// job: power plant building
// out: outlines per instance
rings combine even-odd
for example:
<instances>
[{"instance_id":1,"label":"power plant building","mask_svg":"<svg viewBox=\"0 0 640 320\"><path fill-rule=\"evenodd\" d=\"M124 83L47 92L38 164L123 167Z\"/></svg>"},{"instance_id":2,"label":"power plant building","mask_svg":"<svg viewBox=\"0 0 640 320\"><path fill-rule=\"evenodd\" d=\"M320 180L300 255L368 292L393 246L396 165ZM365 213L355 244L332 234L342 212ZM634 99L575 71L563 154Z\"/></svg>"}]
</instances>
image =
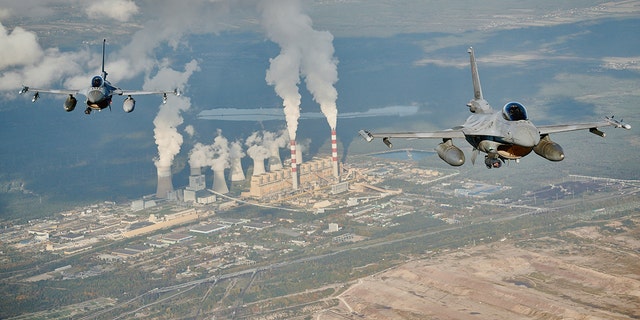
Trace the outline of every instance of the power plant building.
<instances>
[{"instance_id":1,"label":"power plant building","mask_svg":"<svg viewBox=\"0 0 640 320\"><path fill-rule=\"evenodd\" d=\"M247 196L255 198L262 198L292 191L294 187L292 184L292 172L289 168L282 169L265 173L252 177L251 182L250 190ZM299 187L303 189L330 184L335 182L334 171L334 165L331 157L326 158L315 158L310 161L299 164L297 168Z\"/></svg>"}]
</instances>

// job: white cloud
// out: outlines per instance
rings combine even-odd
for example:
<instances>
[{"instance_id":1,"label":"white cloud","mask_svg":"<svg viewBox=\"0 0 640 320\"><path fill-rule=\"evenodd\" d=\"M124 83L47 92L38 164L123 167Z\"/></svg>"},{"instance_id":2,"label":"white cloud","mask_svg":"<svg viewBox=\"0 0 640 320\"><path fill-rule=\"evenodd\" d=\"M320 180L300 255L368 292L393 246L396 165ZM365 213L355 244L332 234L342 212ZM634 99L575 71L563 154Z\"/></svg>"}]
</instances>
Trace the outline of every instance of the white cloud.
<instances>
[{"instance_id":1,"label":"white cloud","mask_svg":"<svg viewBox=\"0 0 640 320\"><path fill-rule=\"evenodd\" d=\"M84 9L89 18L94 19L101 19L105 17L117 20L123 22L128 21L131 17L139 12L139 8L132 0L112 0L107 3L100 1L96 2L92 2L89 6Z\"/></svg>"},{"instance_id":2,"label":"white cloud","mask_svg":"<svg viewBox=\"0 0 640 320\"><path fill-rule=\"evenodd\" d=\"M26 65L31 64L40 59L43 53L41 48L37 41L36 35L19 27L14 28L12 32L10 32L0 23L0 52L0 71L10 66Z\"/></svg>"}]
</instances>

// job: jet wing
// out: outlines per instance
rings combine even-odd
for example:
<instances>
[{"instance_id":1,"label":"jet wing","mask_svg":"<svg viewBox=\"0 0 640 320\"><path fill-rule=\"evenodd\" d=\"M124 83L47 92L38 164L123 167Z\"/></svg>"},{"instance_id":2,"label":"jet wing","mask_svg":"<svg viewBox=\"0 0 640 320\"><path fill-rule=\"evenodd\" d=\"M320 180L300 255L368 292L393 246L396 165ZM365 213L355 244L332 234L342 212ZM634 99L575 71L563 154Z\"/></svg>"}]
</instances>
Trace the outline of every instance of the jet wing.
<instances>
[{"instance_id":1,"label":"jet wing","mask_svg":"<svg viewBox=\"0 0 640 320\"><path fill-rule=\"evenodd\" d=\"M68 90L54 89L50 89L32 88L27 86L23 86L21 90L18 93L23 94L29 91L36 92L36 93L40 92L58 94L76 95L76 94L80 93L80 90Z\"/></svg>"},{"instance_id":2,"label":"jet wing","mask_svg":"<svg viewBox=\"0 0 640 320\"><path fill-rule=\"evenodd\" d=\"M130 96L135 95L145 95L158 94L162 95L162 102L163 104L167 102L167 94L173 94L177 96L181 96L181 92L176 88L175 90L171 91L140 91L128 90L124 90L117 88L113 91L113 94L122 95L126 95Z\"/></svg>"},{"instance_id":3,"label":"jet wing","mask_svg":"<svg viewBox=\"0 0 640 320\"><path fill-rule=\"evenodd\" d=\"M359 133L362 138L368 142L371 142L375 137L381 138L385 145L391 147L390 139L393 138L418 139L443 139L462 138L466 138L460 127L455 129L451 129L438 131L428 132L405 132L383 133L373 133L366 130L360 130Z\"/></svg>"},{"instance_id":4,"label":"jet wing","mask_svg":"<svg viewBox=\"0 0 640 320\"><path fill-rule=\"evenodd\" d=\"M384 133L377 133L369 132L372 138L378 137L383 138L396 138L419 139L427 139L431 138L436 139L466 138L465 137L464 133L460 130L448 129L450 130L445 130L429 132L406 132Z\"/></svg>"},{"instance_id":5,"label":"jet wing","mask_svg":"<svg viewBox=\"0 0 640 320\"><path fill-rule=\"evenodd\" d=\"M629 129L632 127L630 125L625 123L621 120L614 119L613 117L606 117L600 121L587 123L569 124L555 125L537 126L538 129L541 135L547 135L545 134L564 132L580 130L585 130L587 129L594 133L601 132L597 130L598 127L613 126L619 128Z\"/></svg>"},{"instance_id":6,"label":"jet wing","mask_svg":"<svg viewBox=\"0 0 640 320\"><path fill-rule=\"evenodd\" d=\"M127 90L117 89L113 91L113 93L119 95L144 95L159 94L163 95L172 94L179 96L181 94L178 89L176 89L172 91L147 91L131 90Z\"/></svg>"}]
</instances>

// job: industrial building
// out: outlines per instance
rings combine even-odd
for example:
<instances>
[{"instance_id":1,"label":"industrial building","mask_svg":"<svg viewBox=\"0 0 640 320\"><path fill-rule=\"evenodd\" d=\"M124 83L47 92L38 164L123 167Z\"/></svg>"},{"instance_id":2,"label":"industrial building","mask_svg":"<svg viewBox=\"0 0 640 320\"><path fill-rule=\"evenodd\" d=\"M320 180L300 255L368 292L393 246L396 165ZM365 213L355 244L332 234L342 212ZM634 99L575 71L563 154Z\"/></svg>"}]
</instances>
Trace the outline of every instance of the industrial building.
<instances>
[{"instance_id":1,"label":"industrial building","mask_svg":"<svg viewBox=\"0 0 640 320\"><path fill-rule=\"evenodd\" d=\"M248 193L243 193L244 196L260 199L264 197L275 196L279 194L288 193L292 191L292 171L284 168L252 177L250 189ZM300 189L308 189L335 183L334 166L331 156L326 158L316 158L298 165L297 169L299 185Z\"/></svg>"}]
</instances>

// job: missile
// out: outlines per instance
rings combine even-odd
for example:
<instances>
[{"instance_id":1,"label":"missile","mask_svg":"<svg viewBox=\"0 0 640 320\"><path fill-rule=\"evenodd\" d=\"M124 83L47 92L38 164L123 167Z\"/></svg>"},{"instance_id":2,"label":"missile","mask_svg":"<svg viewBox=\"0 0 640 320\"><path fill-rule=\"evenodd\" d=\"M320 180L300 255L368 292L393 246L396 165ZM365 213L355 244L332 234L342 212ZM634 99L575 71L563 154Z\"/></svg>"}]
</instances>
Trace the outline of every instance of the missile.
<instances>
[{"instance_id":1,"label":"missile","mask_svg":"<svg viewBox=\"0 0 640 320\"><path fill-rule=\"evenodd\" d=\"M628 124L623 122L623 120L618 120L614 119L614 116L610 116L612 117L605 117L605 120L617 128L623 128L629 130L631 129L631 126Z\"/></svg>"},{"instance_id":2,"label":"missile","mask_svg":"<svg viewBox=\"0 0 640 320\"><path fill-rule=\"evenodd\" d=\"M370 142L374 139L373 135L368 131L364 130L359 130L358 132L359 134L365 141Z\"/></svg>"}]
</instances>

